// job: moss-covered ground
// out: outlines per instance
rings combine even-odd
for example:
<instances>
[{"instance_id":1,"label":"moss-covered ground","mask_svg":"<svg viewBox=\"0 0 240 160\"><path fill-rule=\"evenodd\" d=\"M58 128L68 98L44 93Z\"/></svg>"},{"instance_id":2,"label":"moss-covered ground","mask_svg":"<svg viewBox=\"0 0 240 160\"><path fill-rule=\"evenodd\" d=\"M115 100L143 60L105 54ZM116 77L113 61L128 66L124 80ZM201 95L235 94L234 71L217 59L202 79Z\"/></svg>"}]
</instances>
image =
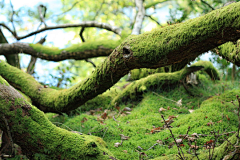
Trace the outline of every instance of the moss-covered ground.
<instances>
[{"instance_id":1,"label":"moss-covered ground","mask_svg":"<svg viewBox=\"0 0 240 160\"><path fill-rule=\"evenodd\" d=\"M219 131L219 133L224 133L233 131L237 131L238 122L237 111L237 107L231 103L232 99L238 107L236 96L240 90L238 82L216 81L212 81L207 75L199 74L201 84L190 88L195 96L190 96L183 86L179 85L173 89L166 89L164 90L158 89L144 93L143 97L137 102L129 101L118 106L110 107L111 97L107 103L99 102L90 112L83 109L79 109L77 114L69 116L65 114L61 116L49 113L47 115L50 120L55 124L63 128L101 137L107 144L109 150L114 154L117 159L126 160L133 159L164 159L168 157L167 159L175 159L178 152L176 145L173 145L173 140L168 129L164 128L164 124L161 115L167 120L172 118L168 116L174 116L171 129L176 139L180 139L178 135L187 133L188 127L190 127L188 134L190 135L194 133L209 135L207 136L201 136L196 139L196 145L200 148L197 152L203 154L209 151L204 146L207 142L216 138L209 132L214 131ZM229 137L234 134L228 134L219 137L216 145L219 146L224 142L224 139ZM185 154L190 149L187 140L184 140L181 146ZM130 137L120 145L115 143L122 142L120 134ZM199 158L206 159L206 155ZM86 105L81 107L87 107ZM128 108L132 110L130 112ZM164 110L159 108L167 109ZM159 109L164 111L159 111Z\"/></svg>"}]
</instances>

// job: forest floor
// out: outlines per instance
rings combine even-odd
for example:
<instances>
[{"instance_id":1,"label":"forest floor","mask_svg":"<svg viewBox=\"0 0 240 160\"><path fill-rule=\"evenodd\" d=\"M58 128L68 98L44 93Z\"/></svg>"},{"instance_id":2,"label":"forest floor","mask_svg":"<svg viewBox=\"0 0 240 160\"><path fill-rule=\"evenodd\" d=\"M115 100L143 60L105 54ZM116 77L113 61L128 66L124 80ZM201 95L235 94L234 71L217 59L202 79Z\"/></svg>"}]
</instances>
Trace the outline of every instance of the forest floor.
<instances>
[{"instance_id":1,"label":"forest floor","mask_svg":"<svg viewBox=\"0 0 240 160\"><path fill-rule=\"evenodd\" d=\"M240 92L239 82L223 81L213 81L206 75L201 75L199 78L200 83L196 86L190 86L188 93L182 85L178 85L174 88L162 90L161 88L145 92L137 102L130 100L119 105L112 107L109 103L101 102L92 107L91 111L84 111L84 106L80 107L72 116L65 114L60 116L56 114L50 113L46 114L49 119L56 125L71 131L77 131L82 133L101 137L106 143L109 150L113 153L116 158L121 160L160 159L177 159L178 150L181 149L185 157L192 152L192 158L207 159L218 159L221 155L217 152L220 152L219 146L230 137L238 130L238 102L236 96ZM189 95L189 91L195 95ZM169 126L172 132L168 129Z\"/></svg>"}]
</instances>

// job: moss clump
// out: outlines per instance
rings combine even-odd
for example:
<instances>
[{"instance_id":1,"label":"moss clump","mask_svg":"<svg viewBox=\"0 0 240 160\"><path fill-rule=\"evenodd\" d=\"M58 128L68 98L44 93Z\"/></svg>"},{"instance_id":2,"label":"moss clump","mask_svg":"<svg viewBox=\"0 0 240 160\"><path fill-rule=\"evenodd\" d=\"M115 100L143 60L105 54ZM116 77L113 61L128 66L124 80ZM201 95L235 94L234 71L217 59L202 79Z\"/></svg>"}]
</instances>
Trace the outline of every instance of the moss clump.
<instances>
[{"instance_id":1,"label":"moss clump","mask_svg":"<svg viewBox=\"0 0 240 160\"><path fill-rule=\"evenodd\" d=\"M200 66L192 66L194 67L185 68L179 71L171 73L157 73L133 82L129 85L117 96L116 96L112 102L112 105L119 102L129 100L127 99L136 100L140 94L141 96L143 92L145 92L150 89L155 89L159 88L159 89L163 90L167 88L171 88L176 86L183 78L192 72L196 71L204 67Z\"/></svg>"},{"instance_id":2,"label":"moss clump","mask_svg":"<svg viewBox=\"0 0 240 160\"><path fill-rule=\"evenodd\" d=\"M209 75L212 80L220 80L220 78L219 74L217 70L210 61L203 61L201 60L191 65L192 66L204 66L203 71L204 71Z\"/></svg>"},{"instance_id":3,"label":"moss clump","mask_svg":"<svg viewBox=\"0 0 240 160\"><path fill-rule=\"evenodd\" d=\"M145 68L135 69L130 71L131 76L130 79L133 80L137 80L148 76L149 75L157 73L161 73L165 72L163 67L156 69L151 69Z\"/></svg>"}]
</instances>

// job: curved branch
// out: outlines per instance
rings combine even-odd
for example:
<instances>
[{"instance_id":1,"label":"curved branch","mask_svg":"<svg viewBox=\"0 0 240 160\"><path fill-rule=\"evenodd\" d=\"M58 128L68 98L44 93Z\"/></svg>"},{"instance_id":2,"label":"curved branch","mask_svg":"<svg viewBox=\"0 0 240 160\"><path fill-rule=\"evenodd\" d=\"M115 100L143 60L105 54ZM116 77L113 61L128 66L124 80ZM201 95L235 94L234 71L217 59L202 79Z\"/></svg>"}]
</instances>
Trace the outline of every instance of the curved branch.
<instances>
[{"instance_id":1,"label":"curved branch","mask_svg":"<svg viewBox=\"0 0 240 160\"><path fill-rule=\"evenodd\" d=\"M96 68L90 77L70 88L65 90L56 90L42 86L31 76L14 67L11 66L0 60L0 75L14 86L32 99L33 103L45 112L66 112L77 108L84 103L102 93L108 89L131 70L137 68L157 68L185 61L191 61L201 54L229 41L235 41L240 38L240 22L240 12L236 12L240 9L240 2L215 10L203 16L181 23L161 28L139 35L134 35L130 36L110 54L101 65Z\"/></svg>"},{"instance_id":2,"label":"curved branch","mask_svg":"<svg viewBox=\"0 0 240 160\"><path fill-rule=\"evenodd\" d=\"M236 43L236 44L232 42L229 42L224 44L220 46L216 49L216 53L223 58L231 62L239 67L240 67L240 55L239 57L240 49L240 41L239 39ZM232 56L229 56L230 55Z\"/></svg>"},{"instance_id":3,"label":"curved branch","mask_svg":"<svg viewBox=\"0 0 240 160\"><path fill-rule=\"evenodd\" d=\"M17 40L20 40L31 36L42 32L44 31L56 29L69 28L74 27L72 28L77 27L95 27L108 30L109 31L111 31L115 33L116 34L121 35L121 33L122 29L117 27L115 27L105 23L102 23L94 21L85 21L87 22L83 22L78 24L68 24L53 26L49 26L44 28L30 33L24 36L14 36L14 32L8 27L5 24L1 23L0 22L0 26L2 26L9 30Z\"/></svg>"},{"instance_id":4,"label":"curved branch","mask_svg":"<svg viewBox=\"0 0 240 160\"><path fill-rule=\"evenodd\" d=\"M130 98L132 100L139 98L136 96L138 95L142 95L143 92L148 90L151 89L155 88L155 89L159 87L159 88L164 89L174 86L178 83L188 75L193 72L197 71L204 68L203 66L193 66L195 67L190 67L182 69L182 70L171 73L157 73L150 75L146 77L133 82L125 88L124 89L121 93L112 100L111 104L113 105L120 102L125 101Z\"/></svg>"},{"instance_id":5,"label":"curved branch","mask_svg":"<svg viewBox=\"0 0 240 160\"><path fill-rule=\"evenodd\" d=\"M89 58L104 56L106 56L110 55L114 48L116 48L120 43L120 41L115 41L111 40L113 41L105 41L87 42L79 44L73 45L70 47L63 49L52 48L44 46L40 44L33 44L23 43L19 42L10 44L4 43L5 44L0 44L0 55L8 55L12 54L23 53L31 55L35 57L47 60L56 61L60 61L68 59L83 60Z\"/></svg>"}]
</instances>

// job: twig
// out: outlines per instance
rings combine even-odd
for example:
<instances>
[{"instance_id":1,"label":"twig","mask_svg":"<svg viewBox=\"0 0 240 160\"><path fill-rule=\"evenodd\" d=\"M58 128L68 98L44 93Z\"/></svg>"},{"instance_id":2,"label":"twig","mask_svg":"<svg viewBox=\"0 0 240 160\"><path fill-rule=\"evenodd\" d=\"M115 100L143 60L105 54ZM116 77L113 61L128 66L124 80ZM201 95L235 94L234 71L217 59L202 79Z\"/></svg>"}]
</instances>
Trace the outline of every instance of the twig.
<instances>
[{"instance_id":1,"label":"twig","mask_svg":"<svg viewBox=\"0 0 240 160\"><path fill-rule=\"evenodd\" d=\"M16 33L15 25L14 24L13 17L15 13L14 8L13 10L13 5L11 1L11 0L10 1L10 5L12 10L11 19L10 20L12 24L14 36L18 35Z\"/></svg>"},{"instance_id":2,"label":"twig","mask_svg":"<svg viewBox=\"0 0 240 160\"><path fill-rule=\"evenodd\" d=\"M31 56L31 59L28 65L27 69L27 73L29 74L33 74L34 72L35 65L37 60L37 57ZM36 43L40 44L43 44L46 40L46 36L43 38L38 42Z\"/></svg>"},{"instance_id":3,"label":"twig","mask_svg":"<svg viewBox=\"0 0 240 160\"><path fill-rule=\"evenodd\" d=\"M83 36L83 33L85 29L85 27L82 27L79 34L82 41L83 42L85 42L85 40Z\"/></svg>"},{"instance_id":4,"label":"twig","mask_svg":"<svg viewBox=\"0 0 240 160\"><path fill-rule=\"evenodd\" d=\"M153 145L148 149L146 151L150 150L155 147L155 146L159 144L160 143L156 143Z\"/></svg>"},{"instance_id":5,"label":"twig","mask_svg":"<svg viewBox=\"0 0 240 160\"><path fill-rule=\"evenodd\" d=\"M216 144L219 136L219 130L218 130L217 134L218 132L217 136L215 133L217 132L213 132L214 134L215 139L213 144L213 148L212 152L211 157L208 158L211 160L213 157L213 155L215 147ZM210 152L211 147L209 150Z\"/></svg>"},{"instance_id":6,"label":"twig","mask_svg":"<svg viewBox=\"0 0 240 160\"><path fill-rule=\"evenodd\" d=\"M199 160L199 158L196 152L196 148L197 144L196 146L196 139L195 142L194 154L197 158Z\"/></svg>"},{"instance_id":7,"label":"twig","mask_svg":"<svg viewBox=\"0 0 240 160\"><path fill-rule=\"evenodd\" d=\"M47 19L51 19L56 16L59 16L68 12L72 10L76 4L77 4L81 1L78 1L76 2L71 6L72 7L67 10L61 13L54 15L53 15L49 18Z\"/></svg>"},{"instance_id":8,"label":"twig","mask_svg":"<svg viewBox=\"0 0 240 160\"><path fill-rule=\"evenodd\" d=\"M150 18L151 20L155 22L160 26L163 26L161 24L150 15L145 15L145 16Z\"/></svg>"},{"instance_id":9,"label":"twig","mask_svg":"<svg viewBox=\"0 0 240 160\"><path fill-rule=\"evenodd\" d=\"M106 129L102 137L103 139L105 135L107 130L108 130L108 127L105 127Z\"/></svg>"},{"instance_id":10,"label":"twig","mask_svg":"<svg viewBox=\"0 0 240 160\"><path fill-rule=\"evenodd\" d=\"M28 34L24 36L19 36L15 35L15 33L8 27L5 24L1 23L0 24L2 26L9 30L17 40L25 39L26 38L34 35L48 30L59 29L68 28L85 27L95 27L108 30L114 32L116 34L121 35L122 28L115 27L105 23L101 23L94 21L86 21L81 23L75 24L66 24L53 26L49 26L35 31Z\"/></svg>"},{"instance_id":11,"label":"twig","mask_svg":"<svg viewBox=\"0 0 240 160\"><path fill-rule=\"evenodd\" d=\"M82 27L79 34L82 41L83 42L85 42L85 40L83 36L83 34L85 27ZM87 62L88 62L92 64L95 69L96 67L96 66L91 60L87 59L84 60Z\"/></svg>"},{"instance_id":12,"label":"twig","mask_svg":"<svg viewBox=\"0 0 240 160\"><path fill-rule=\"evenodd\" d=\"M215 10L215 8L214 8L209 4L203 0L200 1L203 3L213 10Z\"/></svg>"},{"instance_id":13,"label":"twig","mask_svg":"<svg viewBox=\"0 0 240 160\"><path fill-rule=\"evenodd\" d=\"M151 92L165 99L169 100L173 102L178 103L177 101L172 100L160 95L155 92Z\"/></svg>"},{"instance_id":14,"label":"twig","mask_svg":"<svg viewBox=\"0 0 240 160\"><path fill-rule=\"evenodd\" d=\"M179 158L182 160L184 160L185 159L184 154L182 150L176 141L176 140L173 134L171 129L169 127L166 121L165 120L163 115L161 115L162 119L164 120L165 124L169 130L171 134L173 139L174 139L176 146L177 144Z\"/></svg>"}]
</instances>

